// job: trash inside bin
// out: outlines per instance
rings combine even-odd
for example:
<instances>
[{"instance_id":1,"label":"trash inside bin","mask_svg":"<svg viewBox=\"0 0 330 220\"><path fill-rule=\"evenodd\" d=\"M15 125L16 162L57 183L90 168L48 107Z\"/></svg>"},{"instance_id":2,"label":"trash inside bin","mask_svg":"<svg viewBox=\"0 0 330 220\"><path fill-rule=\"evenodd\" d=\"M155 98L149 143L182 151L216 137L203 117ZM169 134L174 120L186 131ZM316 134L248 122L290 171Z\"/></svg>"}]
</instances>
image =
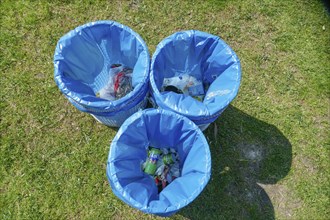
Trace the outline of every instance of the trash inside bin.
<instances>
[{"instance_id":1,"label":"trash inside bin","mask_svg":"<svg viewBox=\"0 0 330 220\"><path fill-rule=\"evenodd\" d=\"M150 74L150 80L153 100L154 104L164 109L170 110L187 117L193 121L203 130L221 114L238 93L241 77L241 69L239 59L233 50L222 40L218 37L204 32L193 30L178 32L166 38L159 43L152 58Z\"/></svg>"},{"instance_id":2,"label":"trash inside bin","mask_svg":"<svg viewBox=\"0 0 330 220\"><path fill-rule=\"evenodd\" d=\"M155 181L155 183L158 188L158 194L169 184L175 179L180 176L179 156L174 148L163 148L159 149L157 148L149 147L147 150L147 156L146 160L142 165L142 170L146 173L150 175Z\"/></svg>"},{"instance_id":3,"label":"trash inside bin","mask_svg":"<svg viewBox=\"0 0 330 220\"><path fill-rule=\"evenodd\" d=\"M109 72L109 76L108 83L95 95L98 97L112 101L123 97L132 91L132 69L128 67L124 67L120 64L112 64Z\"/></svg>"},{"instance_id":4,"label":"trash inside bin","mask_svg":"<svg viewBox=\"0 0 330 220\"><path fill-rule=\"evenodd\" d=\"M144 108L147 102L147 96L149 88L149 68L150 60L147 46L139 35L129 28L123 25L113 21L96 21L80 26L66 34L58 41L55 52L54 59L54 75L56 83L61 91L78 110L89 113L99 121L107 125L118 127L130 116L138 110Z\"/></svg>"},{"instance_id":5,"label":"trash inside bin","mask_svg":"<svg viewBox=\"0 0 330 220\"><path fill-rule=\"evenodd\" d=\"M107 175L114 194L129 205L144 212L164 216L169 216L190 203L200 194L210 179L211 165L211 158L208 144L202 132L192 121L185 117L170 111L158 109L148 109L146 110L137 112L125 121L117 133L111 144L107 166ZM164 165L167 165L169 170L165 170L156 164L160 159Z\"/></svg>"}]
</instances>

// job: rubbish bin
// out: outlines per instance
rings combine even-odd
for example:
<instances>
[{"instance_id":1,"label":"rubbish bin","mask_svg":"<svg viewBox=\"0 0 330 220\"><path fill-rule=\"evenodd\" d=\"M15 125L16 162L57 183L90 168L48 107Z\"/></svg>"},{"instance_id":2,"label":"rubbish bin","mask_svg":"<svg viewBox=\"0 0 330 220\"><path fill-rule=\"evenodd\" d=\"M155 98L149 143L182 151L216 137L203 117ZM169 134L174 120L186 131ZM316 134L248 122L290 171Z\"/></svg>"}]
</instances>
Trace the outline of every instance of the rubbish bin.
<instances>
[{"instance_id":1,"label":"rubbish bin","mask_svg":"<svg viewBox=\"0 0 330 220\"><path fill-rule=\"evenodd\" d=\"M119 127L127 118L138 110L146 106L149 87L149 71L150 59L147 47L145 43L140 36L128 27L113 21L96 21L78 27L66 34L58 41L54 56L54 77L58 86L61 91L78 110L89 113L99 121L109 126ZM112 100L100 95L106 89L110 82L117 87L117 93L112 92ZM122 80L127 78L126 86L128 89L118 95ZM122 70L129 70L129 73L122 77ZM112 71L117 68L123 68L116 73ZM115 73L116 81L112 77ZM110 86L111 89L115 88Z\"/></svg>"},{"instance_id":2,"label":"rubbish bin","mask_svg":"<svg viewBox=\"0 0 330 220\"><path fill-rule=\"evenodd\" d=\"M161 216L169 216L190 203L200 194L210 179L211 165L211 158L208 144L203 134L192 121L185 117L170 111L158 109L145 109L147 110L137 112L125 121L112 141L108 158L106 173L114 194L129 205L144 212L154 214ZM179 156L180 176L174 180L159 193L153 177L144 172L140 165L146 160L147 154L147 150L149 146L159 149L172 147L176 150Z\"/></svg>"},{"instance_id":3,"label":"rubbish bin","mask_svg":"<svg viewBox=\"0 0 330 220\"><path fill-rule=\"evenodd\" d=\"M241 77L241 69L239 59L233 50L222 40L218 37L207 33L195 30L187 30L189 31L178 32L166 38L159 43L153 56L151 61L150 80L153 104L165 109L170 110L187 117L197 124L203 130L221 114L238 93Z\"/></svg>"}]
</instances>

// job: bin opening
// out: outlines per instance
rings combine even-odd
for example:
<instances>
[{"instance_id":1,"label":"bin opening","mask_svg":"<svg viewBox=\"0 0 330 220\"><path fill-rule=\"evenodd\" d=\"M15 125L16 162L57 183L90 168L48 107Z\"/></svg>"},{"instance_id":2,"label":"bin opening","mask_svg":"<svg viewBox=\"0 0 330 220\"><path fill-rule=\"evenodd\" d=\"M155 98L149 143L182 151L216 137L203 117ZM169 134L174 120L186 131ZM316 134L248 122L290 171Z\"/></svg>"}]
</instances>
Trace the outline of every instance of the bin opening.
<instances>
[{"instance_id":1,"label":"bin opening","mask_svg":"<svg viewBox=\"0 0 330 220\"><path fill-rule=\"evenodd\" d=\"M165 216L173 213L185 206L195 199L204 188L210 177L211 158L210 157L209 147L203 134L194 123L185 117L169 111L153 109L141 111L136 113L126 120L119 130L111 144L107 168L107 175L114 193L120 198L128 204L145 212ZM178 165L180 175L160 191L155 183L155 178L141 168L141 164L145 162L148 157L149 146L151 146L158 154L165 149L172 148L172 150L178 154L179 161ZM148 172L152 172L155 170L149 170Z\"/></svg>"},{"instance_id":2,"label":"bin opening","mask_svg":"<svg viewBox=\"0 0 330 220\"><path fill-rule=\"evenodd\" d=\"M219 37L199 31L192 30L190 31L178 32L164 39L157 47L156 51L153 56L151 67L151 76L150 76L152 88L157 100L179 113L185 114L191 116L209 116L218 113L220 109L225 107L236 96L240 82L240 63L238 58L232 49L223 41ZM171 85L170 89L166 88Z\"/></svg>"},{"instance_id":3,"label":"bin opening","mask_svg":"<svg viewBox=\"0 0 330 220\"><path fill-rule=\"evenodd\" d=\"M127 27L116 22L108 21L90 22L71 31L60 39L57 46L54 61L57 68L55 75L56 81L64 87L62 90L68 96L79 102L84 100L88 103L107 101L95 95L106 86L109 80L109 74L111 71L111 65L115 64L119 64L132 69L131 90L139 90L145 82L148 75L148 69L149 57L148 52L144 43L137 34Z\"/></svg>"}]
</instances>

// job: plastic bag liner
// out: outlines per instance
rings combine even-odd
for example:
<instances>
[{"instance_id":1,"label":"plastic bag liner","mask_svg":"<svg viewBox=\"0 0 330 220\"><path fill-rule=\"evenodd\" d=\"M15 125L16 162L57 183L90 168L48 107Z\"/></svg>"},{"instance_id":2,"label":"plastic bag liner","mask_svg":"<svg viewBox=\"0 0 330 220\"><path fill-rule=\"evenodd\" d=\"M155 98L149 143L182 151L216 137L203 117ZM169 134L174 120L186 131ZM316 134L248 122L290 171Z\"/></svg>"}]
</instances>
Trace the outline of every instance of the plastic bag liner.
<instances>
[{"instance_id":1,"label":"plastic bag liner","mask_svg":"<svg viewBox=\"0 0 330 220\"><path fill-rule=\"evenodd\" d=\"M107 166L107 175L114 194L129 205L147 213L150 213L162 216L168 216L174 213L194 200L202 191L210 179L211 165L211 158L208 144L202 132L192 121L185 117L169 111L157 109L148 109L146 110L137 112L125 121L117 133L111 144ZM146 160L147 154L147 148L150 146L157 148L167 148L172 147L179 153L181 175L172 182L158 194L158 190L153 178L142 171L141 164Z\"/></svg>"},{"instance_id":2,"label":"plastic bag liner","mask_svg":"<svg viewBox=\"0 0 330 220\"><path fill-rule=\"evenodd\" d=\"M150 58L146 44L139 35L129 28L123 25L113 21L96 21L80 26L66 34L58 41L54 56L54 65L55 69L54 74L55 80L60 90L70 101L73 105L81 111L90 113L101 122L111 126L120 126L123 122L126 119L140 108L144 108L146 103L146 98L148 91ZM107 84L109 77L109 71L112 64L121 64L133 69L132 78L132 84L133 90L123 97L114 101L111 101L96 97L96 93Z\"/></svg>"},{"instance_id":3,"label":"plastic bag liner","mask_svg":"<svg viewBox=\"0 0 330 220\"><path fill-rule=\"evenodd\" d=\"M150 80L154 104L164 109L170 110L187 117L197 124L203 126L214 121L225 109L238 93L241 77L241 69L239 59L233 50L222 40L218 37L204 32L193 30L178 32L162 40L157 47L152 59L151 65ZM203 102L199 101L190 96L173 92L161 92L163 84L164 78L184 75L188 74L203 82L208 87Z\"/></svg>"}]
</instances>

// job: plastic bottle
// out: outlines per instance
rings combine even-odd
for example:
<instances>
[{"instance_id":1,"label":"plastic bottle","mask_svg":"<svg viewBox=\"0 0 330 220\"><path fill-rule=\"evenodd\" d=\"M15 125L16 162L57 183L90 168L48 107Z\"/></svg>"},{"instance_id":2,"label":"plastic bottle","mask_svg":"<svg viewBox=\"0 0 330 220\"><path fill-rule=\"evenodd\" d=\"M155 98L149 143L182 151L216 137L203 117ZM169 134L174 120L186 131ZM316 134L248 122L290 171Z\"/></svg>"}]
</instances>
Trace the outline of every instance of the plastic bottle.
<instances>
[{"instance_id":1,"label":"plastic bottle","mask_svg":"<svg viewBox=\"0 0 330 220\"><path fill-rule=\"evenodd\" d=\"M149 150L149 154L150 153L147 161L146 162L144 172L150 175L154 175L156 171L157 167L157 163L160 157L161 152L162 151L156 148L152 148Z\"/></svg>"},{"instance_id":2,"label":"plastic bottle","mask_svg":"<svg viewBox=\"0 0 330 220\"><path fill-rule=\"evenodd\" d=\"M175 160L174 156L170 153L165 155L162 157L163 162L165 165L169 165L173 164Z\"/></svg>"}]
</instances>

